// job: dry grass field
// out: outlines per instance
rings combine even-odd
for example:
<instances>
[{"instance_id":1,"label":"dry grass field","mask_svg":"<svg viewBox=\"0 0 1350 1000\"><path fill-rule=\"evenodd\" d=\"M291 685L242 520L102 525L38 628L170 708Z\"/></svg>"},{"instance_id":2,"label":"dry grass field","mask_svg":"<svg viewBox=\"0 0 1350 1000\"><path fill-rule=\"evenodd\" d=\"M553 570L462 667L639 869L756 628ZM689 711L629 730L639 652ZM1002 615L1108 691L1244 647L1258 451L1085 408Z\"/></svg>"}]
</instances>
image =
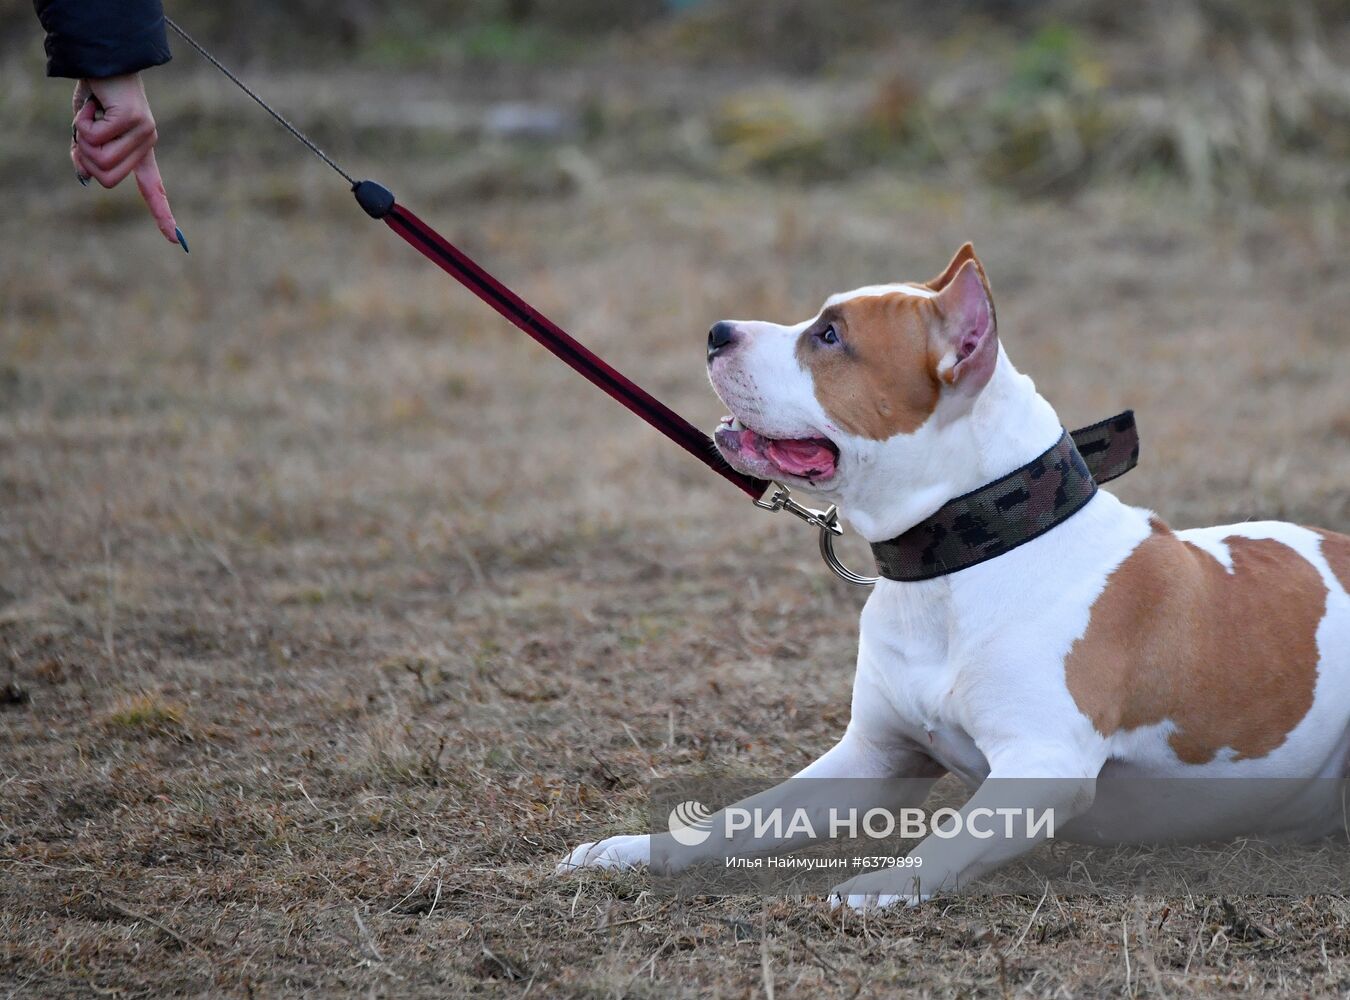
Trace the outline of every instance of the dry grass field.
<instances>
[{"instance_id":1,"label":"dry grass field","mask_svg":"<svg viewBox=\"0 0 1350 1000\"><path fill-rule=\"evenodd\" d=\"M0 71L7 204L0 216L0 995L41 997L199 995L526 996L1037 996L1330 995L1350 992L1350 900L1343 885L1313 898L972 896L860 919L813 900L656 898L639 875L552 876L564 849L595 835L643 828L646 782L724 763L774 780L819 754L845 726L860 593L832 580L800 525L763 514L550 358L355 207L341 184L184 54L152 80L165 140L160 160L192 255L165 246L128 192L83 191L68 174L62 141L64 88L42 81L33 48ZM964 167L847 171L815 179L665 160L664 146L625 168L613 153L671 93L708 108L762 82L690 71L613 68L612 101L631 110L617 134L525 142L467 143L453 123L507 96L581 101L586 73L531 73L526 84L389 70L272 75L258 62L252 75L361 174L373 174L549 314L680 411L710 428L721 413L702 371L706 327L725 315L801 318L831 292L869 282L928 277L969 237L990 270L1006 348L1073 427L1134 406L1143 436L1143 460L1117 491L1181 527L1268 515L1350 531L1350 281L1344 190L1267 198L1161 178L1104 176L1066 191L1031 194ZM418 123L364 128L384 97ZM1308 169L1344 176L1334 156Z\"/></svg>"}]
</instances>

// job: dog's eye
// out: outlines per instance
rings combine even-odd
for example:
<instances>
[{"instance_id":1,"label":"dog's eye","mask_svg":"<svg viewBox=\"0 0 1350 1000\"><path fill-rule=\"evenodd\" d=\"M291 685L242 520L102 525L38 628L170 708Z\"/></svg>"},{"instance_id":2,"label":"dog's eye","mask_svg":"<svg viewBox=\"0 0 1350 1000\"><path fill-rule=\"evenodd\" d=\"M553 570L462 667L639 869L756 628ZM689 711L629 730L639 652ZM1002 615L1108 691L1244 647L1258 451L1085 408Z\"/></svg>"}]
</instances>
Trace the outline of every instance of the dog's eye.
<instances>
[{"instance_id":1,"label":"dog's eye","mask_svg":"<svg viewBox=\"0 0 1350 1000\"><path fill-rule=\"evenodd\" d=\"M817 334L818 337L821 342L832 345L839 343L839 337L835 326L831 324Z\"/></svg>"}]
</instances>

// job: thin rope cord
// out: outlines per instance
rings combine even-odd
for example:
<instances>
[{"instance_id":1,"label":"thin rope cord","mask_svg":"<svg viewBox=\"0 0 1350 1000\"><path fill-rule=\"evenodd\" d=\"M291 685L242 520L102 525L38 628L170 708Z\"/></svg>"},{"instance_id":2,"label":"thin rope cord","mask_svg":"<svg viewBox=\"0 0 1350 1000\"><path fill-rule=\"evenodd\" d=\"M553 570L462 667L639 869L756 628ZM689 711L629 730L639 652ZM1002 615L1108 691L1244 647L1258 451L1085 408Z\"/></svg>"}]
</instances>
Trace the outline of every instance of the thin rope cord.
<instances>
[{"instance_id":1,"label":"thin rope cord","mask_svg":"<svg viewBox=\"0 0 1350 1000\"><path fill-rule=\"evenodd\" d=\"M272 107L182 28L171 18L166 15L164 20L181 38L206 59L270 115L295 138L347 181L350 185L355 186L356 180L342 168L300 130Z\"/></svg>"}]
</instances>

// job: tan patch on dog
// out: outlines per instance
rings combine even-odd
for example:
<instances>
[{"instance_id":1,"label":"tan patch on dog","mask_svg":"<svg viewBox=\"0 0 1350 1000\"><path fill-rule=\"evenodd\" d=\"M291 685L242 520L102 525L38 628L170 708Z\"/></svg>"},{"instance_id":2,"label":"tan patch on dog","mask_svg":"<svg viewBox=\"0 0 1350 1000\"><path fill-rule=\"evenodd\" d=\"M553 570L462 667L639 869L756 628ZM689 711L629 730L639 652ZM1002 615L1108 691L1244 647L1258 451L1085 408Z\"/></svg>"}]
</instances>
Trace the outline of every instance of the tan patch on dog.
<instances>
[{"instance_id":1,"label":"tan patch on dog","mask_svg":"<svg viewBox=\"0 0 1350 1000\"><path fill-rule=\"evenodd\" d=\"M1350 594L1350 536L1343 535L1325 530L1315 529L1322 539L1321 552L1344 590Z\"/></svg>"},{"instance_id":2,"label":"tan patch on dog","mask_svg":"<svg viewBox=\"0 0 1350 1000\"><path fill-rule=\"evenodd\" d=\"M1234 572L1202 548L1180 540L1160 521L1154 521L1154 530L1114 572L1094 606L1086 633L1074 644L1066 661L1066 680L1073 699L1104 736L1170 720L1177 726L1168 741L1180 760L1191 765L1210 762L1222 748L1232 747L1238 759L1263 757L1279 746L1312 706L1318 666L1317 629L1325 611L1327 589L1317 569L1293 549L1275 540L1226 537Z\"/></svg>"},{"instance_id":3,"label":"tan patch on dog","mask_svg":"<svg viewBox=\"0 0 1350 1000\"><path fill-rule=\"evenodd\" d=\"M911 433L924 423L936 407L939 395L935 358L930 356L929 326L936 319L930 299L900 292L850 299L825 310L819 320L802 334L795 349L799 362L812 374L815 396L831 419L850 434L881 441L901 433ZM831 323L835 326L841 341L837 346L820 343L817 334Z\"/></svg>"}]
</instances>

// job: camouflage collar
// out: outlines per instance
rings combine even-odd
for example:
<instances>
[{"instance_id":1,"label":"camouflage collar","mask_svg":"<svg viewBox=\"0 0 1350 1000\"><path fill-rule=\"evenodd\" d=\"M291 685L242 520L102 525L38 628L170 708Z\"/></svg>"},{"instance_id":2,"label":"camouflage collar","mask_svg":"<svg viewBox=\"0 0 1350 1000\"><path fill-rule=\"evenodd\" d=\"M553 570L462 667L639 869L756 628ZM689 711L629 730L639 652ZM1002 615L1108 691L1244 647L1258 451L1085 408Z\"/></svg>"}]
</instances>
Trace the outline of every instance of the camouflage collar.
<instances>
[{"instance_id":1,"label":"camouflage collar","mask_svg":"<svg viewBox=\"0 0 1350 1000\"><path fill-rule=\"evenodd\" d=\"M1132 410L1070 433L1067 429L1056 444L1028 464L995 481L948 502L934 514L897 537L871 545L881 577L908 583L947 575L999 556L1046 532L1082 509L1096 492L1097 486L1126 473L1136 465L1140 448Z\"/></svg>"}]
</instances>

